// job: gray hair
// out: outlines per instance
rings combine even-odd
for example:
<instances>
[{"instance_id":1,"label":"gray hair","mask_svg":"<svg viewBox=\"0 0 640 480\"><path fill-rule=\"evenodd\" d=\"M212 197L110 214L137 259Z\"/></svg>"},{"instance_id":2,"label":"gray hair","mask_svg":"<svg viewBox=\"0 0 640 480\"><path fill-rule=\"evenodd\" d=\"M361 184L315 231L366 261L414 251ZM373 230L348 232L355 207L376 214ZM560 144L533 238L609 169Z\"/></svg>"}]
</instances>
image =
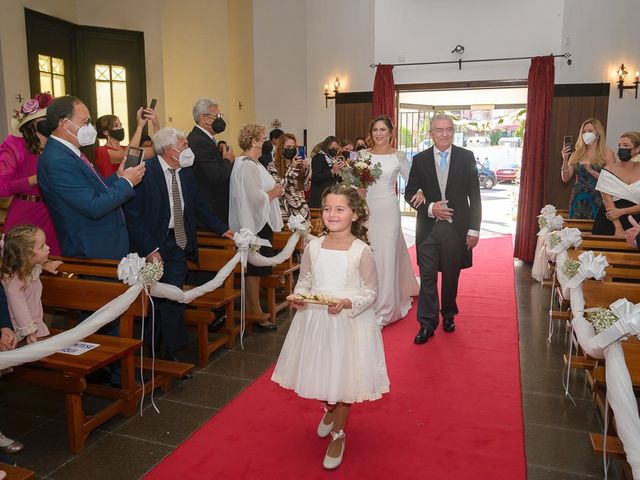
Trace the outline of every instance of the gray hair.
<instances>
[{"instance_id":1,"label":"gray hair","mask_svg":"<svg viewBox=\"0 0 640 480\"><path fill-rule=\"evenodd\" d=\"M155 150L158 155L162 155L167 147L171 145L176 146L180 138L185 138L186 136L184 132L178 129L171 127L166 127L161 129L154 135L152 140L153 144Z\"/></svg>"},{"instance_id":2,"label":"gray hair","mask_svg":"<svg viewBox=\"0 0 640 480\"><path fill-rule=\"evenodd\" d=\"M197 124L200 120L200 115L207 113L207 110L212 106L217 106L220 104L211 98L207 97L201 97L194 104L192 112L194 120Z\"/></svg>"},{"instance_id":3,"label":"gray hair","mask_svg":"<svg viewBox=\"0 0 640 480\"><path fill-rule=\"evenodd\" d=\"M453 127L453 122L452 118L448 115L442 113L438 113L434 115L434 116L431 120L430 126L429 130L431 131L431 125L433 125L433 123L437 121L441 121L445 120L449 122Z\"/></svg>"}]
</instances>

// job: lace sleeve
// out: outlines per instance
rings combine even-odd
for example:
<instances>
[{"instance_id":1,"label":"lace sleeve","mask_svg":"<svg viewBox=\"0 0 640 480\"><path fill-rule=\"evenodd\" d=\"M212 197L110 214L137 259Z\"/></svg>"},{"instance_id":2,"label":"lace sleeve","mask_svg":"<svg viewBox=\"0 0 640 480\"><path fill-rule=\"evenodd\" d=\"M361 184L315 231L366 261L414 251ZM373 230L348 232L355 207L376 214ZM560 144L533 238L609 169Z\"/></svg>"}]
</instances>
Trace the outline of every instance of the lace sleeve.
<instances>
[{"instance_id":1,"label":"lace sleeve","mask_svg":"<svg viewBox=\"0 0 640 480\"><path fill-rule=\"evenodd\" d=\"M362 252L360 260L359 269L361 281L360 289L357 295L351 298L352 306L351 312L346 311L347 315L351 317L355 317L361 314L362 312L371 307L377 298L378 286L377 276L375 264L370 248L365 248Z\"/></svg>"},{"instance_id":2,"label":"lace sleeve","mask_svg":"<svg viewBox=\"0 0 640 480\"><path fill-rule=\"evenodd\" d=\"M300 295L307 295L311 294L312 286L311 264L309 248L308 244L304 251L301 263L299 278L297 283L294 289L294 293Z\"/></svg>"}]
</instances>

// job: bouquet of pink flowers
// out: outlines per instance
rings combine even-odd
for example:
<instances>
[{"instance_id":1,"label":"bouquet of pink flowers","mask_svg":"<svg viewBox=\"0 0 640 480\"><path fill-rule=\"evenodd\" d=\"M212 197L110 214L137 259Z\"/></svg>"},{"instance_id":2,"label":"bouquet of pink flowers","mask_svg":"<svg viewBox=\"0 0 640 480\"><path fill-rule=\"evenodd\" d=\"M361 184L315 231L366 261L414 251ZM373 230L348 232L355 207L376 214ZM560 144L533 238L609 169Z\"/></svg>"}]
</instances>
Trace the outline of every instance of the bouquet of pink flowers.
<instances>
[{"instance_id":1,"label":"bouquet of pink flowers","mask_svg":"<svg viewBox=\"0 0 640 480\"><path fill-rule=\"evenodd\" d=\"M370 152L363 149L358 151L355 159L345 161L345 162L339 173L342 179L342 184L356 188L367 188L378 180L382 173L381 163L372 164L371 160L372 156Z\"/></svg>"}]
</instances>

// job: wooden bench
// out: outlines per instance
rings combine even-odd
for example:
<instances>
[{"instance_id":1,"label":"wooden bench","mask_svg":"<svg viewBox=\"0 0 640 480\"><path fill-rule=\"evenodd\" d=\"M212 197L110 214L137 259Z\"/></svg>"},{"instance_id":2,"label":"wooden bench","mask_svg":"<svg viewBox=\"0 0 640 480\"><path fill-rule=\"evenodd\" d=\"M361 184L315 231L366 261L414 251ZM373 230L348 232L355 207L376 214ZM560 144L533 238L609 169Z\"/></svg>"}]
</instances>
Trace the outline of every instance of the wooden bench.
<instances>
[{"instance_id":1,"label":"wooden bench","mask_svg":"<svg viewBox=\"0 0 640 480\"><path fill-rule=\"evenodd\" d=\"M35 479L35 473L31 471L17 466L5 464L0 462L0 470L6 472L7 475L5 480L30 480Z\"/></svg>"},{"instance_id":2,"label":"wooden bench","mask_svg":"<svg viewBox=\"0 0 640 480\"><path fill-rule=\"evenodd\" d=\"M295 285L294 276L300 269L300 265L292 256L279 265L273 266L273 272L270 276L261 277L260 287L266 289L267 295L267 311L270 315L270 322L275 324L277 315L282 310L289 307L289 303L286 297L292 293ZM281 251L285 246L292 234L290 231L274 232L272 244L275 252ZM304 245L304 241L302 237L294 249L294 253L303 251Z\"/></svg>"},{"instance_id":3,"label":"wooden bench","mask_svg":"<svg viewBox=\"0 0 640 480\"><path fill-rule=\"evenodd\" d=\"M609 265L606 269L606 275L603 279L602 282L621 281L636 280L640 279L640 250L636 252L608 251L600 250L592 250L595 256L601 255L605 256ZM582 247L578 249L572 249L568 251L568 257L577 260L579 256L585 251Z\"/></svg>"},{"instance_id":4,"label":"wooden bench","mask_svg":"<svg viewBox=\"0 0 640 480\"><path fill-rule=\"evenodd\" d=\"M317 236L322 232L324 227L322 220L322 208L310 208L310 214L311 234Z\"/></svg>"},{"instance_id":5,"label":"wooden bench","mask_svg":"<svg viewBox=\"0 0 640 480\"><path fill-rule=\"evenodd\" d=\"M602 235L582 234L582 240L581 249L586 250L632 252L637 252L638 249L627 244L625 238Z\"/></svg>"},{"instance_id":6,"label":"wooden bench","mask_svg":"<svg viewBox=\"0 0 640 480\"><path fill-rule=\"evenodd\" d=\"M236 338L240 331L240 327L235 324L236 317L234 303L236 299L240 298L241 292L234 288L234 275L230 274L218 289L203 295L187 305L185 312L185 323L196 327L198 347L198 364L203 367L207 366L209 358L214 351L223 346L230 348L236 345ZM234 257L236 251L225 248L199 248L199 263L188 262L189 270L194 271L216 273ZM226 315L225 325L218 331L219 337L209 341L208 326L216 319L211 309L225 309ZM239 263L233 271L240 271ZM186 286L185 290L193 287Z\"/></svg>"},{"instance_id":7,"label":"wooden bench","mask_svg":"<svg viewBox=\"0 0 640 480\"><path fill-rule=\"evenodd\" d=\"M589 234L591 234L593 226L594 221L591 219L565 219L563 227L576 228L583 232Z\"/></svg>"},{"instance_id":8,"label":"wooden bench","mask_svg":"<svg viewBox=\"0 0 640 480\"><path fill-rule=\"evenodd\" d=\"M110 301L126 292L130 287L115 279L117 273L113 265L109 266L104 262L113 262L108 260L97 260L87 263L87 259L72 259L64 258L65 264L59 269L67 272L67 276L59 275L42 275L43 291L42 299L43 307L48 311L66 310L71 316L76 316L81 311L94 312ZM153 368L154 373L153 384L164 391L171 390L173 378L183 378L192 372L194 365L189 363L174 362L156 359ZM120 318L119 336L125 338L133 338L133 323L135 318L141 318L149 308L148 301L145 295L141 295ZM113 279L113 281L92 280L78 277L81 271L83 275ZM143 370L151 371L151 359L142 361ZM145 391L150 392L152 380L145 382Z\"/></svg>"},{"instance_id":9,"label":"wooden bench","mask_svg":"<svg viewBox=\"0 0 640 480\"><path fill-rule=\"evenodd\" d=\"M36 362L15 367L13 372L5 376L6 381L35 385L64 393L66 406L69 448L72 453L79 453L83 448L88 434L119 413L128 416L135 415L139 390L134 378L134 359L133 352L140 347L142 342L134 339L91 334L82 341L99 344L99 346L80 355L71 355L60 353L55 353ZM121 389L102 385L87 384L84 377L119 360L121 365ZM113 400L110 404L93 415L86 415L83 408L82 398L85 393ZM51 329L53 336L62 330Z\"/></svg>"}]
</instances>

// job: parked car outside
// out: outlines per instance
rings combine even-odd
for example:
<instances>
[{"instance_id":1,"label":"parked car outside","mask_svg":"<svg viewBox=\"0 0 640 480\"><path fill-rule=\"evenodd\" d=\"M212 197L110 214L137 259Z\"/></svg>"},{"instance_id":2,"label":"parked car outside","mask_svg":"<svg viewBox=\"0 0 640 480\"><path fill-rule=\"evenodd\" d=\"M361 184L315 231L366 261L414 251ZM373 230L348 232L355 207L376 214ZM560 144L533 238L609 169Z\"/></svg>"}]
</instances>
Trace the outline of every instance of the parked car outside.
<instances>
[{"instance_id":1,"label":"parked car outside","mask_svg":"<svg viewBox=\"0 0 640 480\"><path fill-rule=\"evenodd\" d=\"M479 182L481 187L487 189L492 189L496 185L497 181L496 174L489 169L478 163L476 165L478 169L478 174Z\"/></svg>"},{"instance_id":2,"label":"parked car outside","mask_svg":"<svg viewBox=\"0 0 640 480\"><path fill-rule=\"evenodd\" d=\"M502 137L497 141L498 146L520 147L521 147L522 139L519 137Z\"/></svg>"},{"instance_id":3,"label":"parked car outside","mask_svg":"<svg viewBox=\"0 0 640 480\"><path fill-rule=\"evenodd\" d=\"M520 169L519 165L515 164L508 164L496 170L495 174L498 182L509 182L516 183L519 179L520 173Z\"/></svg>"},{"instance_id":4,"label":"parked car outside","mask_svg":"<svg viewBox=\"0 0 640 480\"><path fill-rule=\"evenodd\" d=\"M490 146L491 144L491 140L486 136L473 136L466 139L466 145L468 148L476 146Z\"/></svg>"}]
</instances>

